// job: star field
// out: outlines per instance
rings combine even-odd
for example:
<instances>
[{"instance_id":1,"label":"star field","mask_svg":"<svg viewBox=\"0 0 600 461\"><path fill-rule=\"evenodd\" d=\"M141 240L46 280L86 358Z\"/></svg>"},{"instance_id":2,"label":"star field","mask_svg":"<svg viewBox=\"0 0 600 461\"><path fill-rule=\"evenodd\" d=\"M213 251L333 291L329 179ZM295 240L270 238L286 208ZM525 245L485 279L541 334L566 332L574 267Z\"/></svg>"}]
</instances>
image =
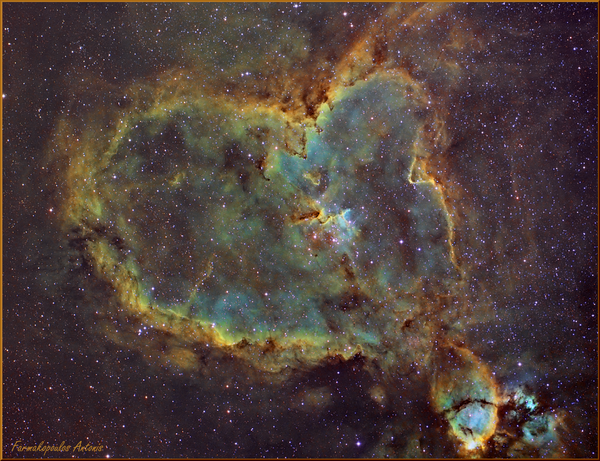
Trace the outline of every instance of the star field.
<instances>
[{"instance_id":1,"label":"star field","mask_svg":"<svg viewBox=\"0 0 600 461\"><path fill-rule=\"evenodd\" d=\"M3 4L3 8L4 372L4 457L33 456L18 447L83 443L103 447L98 452L72 451L75 457L597 457L597 29L595 4L384 4L296 3L274 4Z\"/></svg>"}]
</instances>

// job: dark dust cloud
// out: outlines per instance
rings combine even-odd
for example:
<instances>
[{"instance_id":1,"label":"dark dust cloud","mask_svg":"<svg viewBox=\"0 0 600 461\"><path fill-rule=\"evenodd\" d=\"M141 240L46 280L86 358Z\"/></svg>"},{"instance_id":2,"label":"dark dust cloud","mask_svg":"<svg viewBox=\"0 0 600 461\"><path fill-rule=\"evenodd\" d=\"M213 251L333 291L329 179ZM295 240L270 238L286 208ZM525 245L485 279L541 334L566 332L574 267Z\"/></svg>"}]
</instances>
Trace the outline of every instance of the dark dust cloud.
<instances>
[{"instance_id":1,"label":"dark dust cloud","mask_svg":"<svg viewBox=\"0 0 600 461\"><path fill-rule=\"evenodd\" d=\"M61 4L3 3L3 223L4 457L40 456L24 447L87 443L103 450L71 454L102 457L597 457L597 57L598 51L597 4L317 4Z\"/></svg>"}]
</instances>

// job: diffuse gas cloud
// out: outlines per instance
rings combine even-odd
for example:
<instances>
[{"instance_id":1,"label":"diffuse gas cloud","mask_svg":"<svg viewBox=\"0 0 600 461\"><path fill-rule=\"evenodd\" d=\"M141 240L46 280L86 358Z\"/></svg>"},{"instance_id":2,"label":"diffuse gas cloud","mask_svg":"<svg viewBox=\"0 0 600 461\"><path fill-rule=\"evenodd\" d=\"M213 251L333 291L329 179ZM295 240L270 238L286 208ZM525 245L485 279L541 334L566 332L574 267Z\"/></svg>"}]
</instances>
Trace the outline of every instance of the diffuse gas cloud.
<instances>
[{"instance_id":1,"label":"diffuse gas cloud","mask_svg":"<svg viewBox=\"0 0 600 461\"><path fill-rule=\"evenodd\" d=\"M525 456L569 453L567 411L539 389L555 379L536 372L534 344L526 341L517 354L503 335L518 318L504 300L521 296L523 285L545 285L553 269L544 261L541 217L548 206L526 172L544 160L535 140L542 129L531 120L543 112L528 95L539 97L518 44L529 41L528 29L487 13L483 6L441 4L331 5L176 5L153 7L131 4L140 42L168 62L154 73L113 83L85 73L57 120L47 148L45 166L61 186L55 211L63 238L65 269L75 275L84 294L76 309L93 335L138 354L160 374L188 376L208 386L234 375L271 390L300 389L307 376L358 372L362 390L347 398L365 402L373 418L387 421L369 446L369 456L418 456L427 450L412 401L425 405L447 456ZM325 385L291 392L292 406L336 408ZM559 97L553 104L556 118L566 106Z\"/></svg>"}]
</instances>

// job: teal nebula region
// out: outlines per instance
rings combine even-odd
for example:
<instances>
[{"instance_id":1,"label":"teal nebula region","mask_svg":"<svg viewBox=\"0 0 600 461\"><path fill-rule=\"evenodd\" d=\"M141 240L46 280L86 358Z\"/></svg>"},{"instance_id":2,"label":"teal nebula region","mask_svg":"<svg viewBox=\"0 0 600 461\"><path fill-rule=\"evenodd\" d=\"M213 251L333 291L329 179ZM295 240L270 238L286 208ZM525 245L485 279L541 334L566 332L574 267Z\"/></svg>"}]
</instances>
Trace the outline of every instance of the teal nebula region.
<instances>
[{"instance_id":1,"label":"teal nebula region","mask_svg":"<svg viewBox=\"0 0 600 461\"><path fill-rule=\"evenodd\" d=\"M353 324L353 344L376 345L384 334L363 315L356 319L355 312L379 310L389 313L387 323L411 307L397 297L397 292L410 293L424 279L435 281L434 290L446 292L461 278L450 257L451 241L447 212L436 188L410 180L424 123L424 106L408 99L407 83L384 77L375 77L340 91L338 97L320 107L315 127L306 130L305 150L291 155L269 135L286 123L275 116L247 125L242 115L234 112L233 120L220 115L215 106L200 104L184 109L178 104L165 115L148 115L129 123L104 174L104 185L113 197L103 210L103 222L124 222L126 231L122 239L133 247L125 258L139 265L141 289L152 305L214 325L231 342L276 336L282 332L291 337L329 339Z\"/></svg>"}]
</instances>

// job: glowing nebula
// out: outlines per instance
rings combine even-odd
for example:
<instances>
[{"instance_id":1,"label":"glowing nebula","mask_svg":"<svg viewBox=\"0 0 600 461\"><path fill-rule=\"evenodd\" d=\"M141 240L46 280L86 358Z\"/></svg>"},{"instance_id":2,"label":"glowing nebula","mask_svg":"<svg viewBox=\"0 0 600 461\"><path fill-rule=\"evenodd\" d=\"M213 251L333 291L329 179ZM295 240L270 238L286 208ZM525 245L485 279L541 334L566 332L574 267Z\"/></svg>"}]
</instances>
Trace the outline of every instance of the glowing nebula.
<instances>
[{"instance_id":1,"label":"glowing nebula","mask_svg":"<svg viewBox=\"0 0 600 461\"><path fill-rule=\"evenodd\" d=\"M553 238L572 226L564 222L551 229L546 224L568 206L568 198L546 203L564 184L542 186L531 172L546 169L544 151L568 160L571 145L554 136L552 147L539 147L545 132L540 116L555 124L570 108L566 88L557 99L536 93L536 72L549 79L539 64L523 62L537 46L524 25L513 25L503 8L456 4L314 5L241 4L148 6L127 5L139 45L164 61L160 68L113 83L76 67L64 107L55 117L40 163L56 186L51 224L58 234L52 251L61 267L55 272L54 297L73 284L80 291L67 308L83 320L88 335L143 357L144 366L162 376L184 376L208 394L229 385L231 377L265 389L259 408L269 411L276 406L305 415L331 414L339 403L333 395L341 372L362 388L340 396L360 403L378 431L368 444L360 440L362 429L347 433L360 456L524 456L592 453L594 448L576 449L560 429L586 417L568 418L567 403L554 403L544 390L561 375L573 381L575 374L547 357L536 363L549 338L533 342L561 323L554 316L550 327L523 324L531 311L554 311L561 293L548 294L558 270L548 257ZM272 436L262 435L247 457L273 446ZM596 250L589 238L577 238L590 255ZM589 268L589 261L582 256L573 267ZM535 63L559 59L542 53ZM294 451L312 457L329 451ZM556 33L550 26L537 34L549 36Z\"/></svg>"}]
</instances>

